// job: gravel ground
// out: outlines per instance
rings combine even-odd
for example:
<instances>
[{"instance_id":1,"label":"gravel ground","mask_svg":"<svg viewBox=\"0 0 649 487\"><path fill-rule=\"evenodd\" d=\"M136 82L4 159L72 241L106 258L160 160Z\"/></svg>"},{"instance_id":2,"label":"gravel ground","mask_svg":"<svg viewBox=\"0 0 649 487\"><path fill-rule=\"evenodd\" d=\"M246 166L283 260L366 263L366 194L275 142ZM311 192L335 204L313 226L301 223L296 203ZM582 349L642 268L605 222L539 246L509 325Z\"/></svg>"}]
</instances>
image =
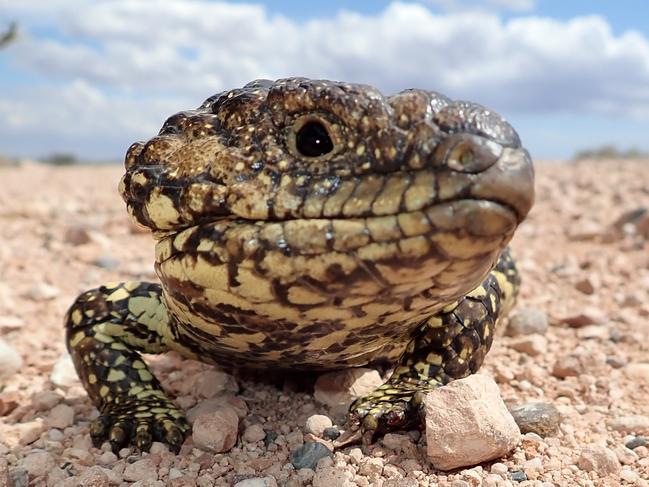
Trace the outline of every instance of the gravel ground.
<instances>
[{"instance_id":1,"label":"gravel ground","mask_svg":"<svg viewBox=\"0 0 649 487\"><path fill-rule=\"evenodd\" d=\"M341 416L302 391L294 379L268 384L243 375L227 376L210 367L174 356L150 357L153 370L186 410L220 397L242 416L237 444L227 453L211 453L197 448L189 438L177 457L156 443L148 455L127 448L115 455L106 447L92 448L87 425L97 414L69 366L64 346L62 315L78 293L106 281L154 278L152 237L131 226L116 189L121 167L48 167L31 163L0 169L0 237L0 485L128 485L349 486L571 486L649 485L649 383L649 211L649 174L647 161L593 161L576 164L537 164L537 205L512 242L524 280L516 318L510 321L506 337L501 329L482 371L495 379L508 408L539 402L560 412L541 428L532 428L510 455L497 461L450 472L437 471L426 457L425 436L416 431L390 436L368 448L346 447L332 454L312 444L328 421L312 415L322 414L336 421ZM294 468L307 460L294 457L296 452L323 456L313 468Z\"/></svg>"}]
</instances>

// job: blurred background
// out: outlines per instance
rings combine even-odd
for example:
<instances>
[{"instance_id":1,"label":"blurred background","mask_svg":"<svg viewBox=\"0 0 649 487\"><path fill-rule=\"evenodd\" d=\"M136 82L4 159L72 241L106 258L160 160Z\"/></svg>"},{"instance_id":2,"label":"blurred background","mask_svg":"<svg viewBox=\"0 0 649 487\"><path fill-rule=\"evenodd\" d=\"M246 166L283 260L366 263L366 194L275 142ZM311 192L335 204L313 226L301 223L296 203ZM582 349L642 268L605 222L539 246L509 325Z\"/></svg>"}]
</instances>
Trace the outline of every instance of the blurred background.
<instances>
[{"instance_id":1,"label":"blurred background","mask_svg":"<svg viewBox=\"0 0 649 487\"><path fill-rule=\"evenodd\" d=\"M491 107L511 121L536 159L564 160L588 156L619 157L643 156L649 149L649 2L630 0L436 0L397 2L375 0L312 2L271 0L262 1L156 0L93 1L81 0L9 0L0 3L0 153L8 160L34 158L56 163L121 161L130 142L151 137L170 113L196 107L211 94L241 85L255 78L277 78L297 75L369 83L389 94L410 87L434 89L454 98L469 99Z\"/></svg>"}]
</instances>

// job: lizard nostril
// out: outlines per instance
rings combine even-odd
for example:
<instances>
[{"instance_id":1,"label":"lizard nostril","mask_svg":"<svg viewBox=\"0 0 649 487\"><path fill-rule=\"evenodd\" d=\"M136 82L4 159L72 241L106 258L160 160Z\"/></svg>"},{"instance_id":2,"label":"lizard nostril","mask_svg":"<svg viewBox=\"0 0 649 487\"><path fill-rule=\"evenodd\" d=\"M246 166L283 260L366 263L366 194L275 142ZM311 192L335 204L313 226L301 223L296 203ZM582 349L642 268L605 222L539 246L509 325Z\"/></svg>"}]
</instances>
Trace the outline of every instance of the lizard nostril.
<instances>
[{"instance_id":1,"label":"lizard nostril","mask_svg":"<svg viewBox=\"0 0 649 487\"><path fill-rule=\"evenodd\" d=\"M458 172L471 173L475 173L483 171L490 167L500 158L503 149L501 145L495 142L479 136L466 134L460 134L450 137L439 146L435 152L435 158L438 163L445 164L448 168Z\"/></svg>"}]
</instances>

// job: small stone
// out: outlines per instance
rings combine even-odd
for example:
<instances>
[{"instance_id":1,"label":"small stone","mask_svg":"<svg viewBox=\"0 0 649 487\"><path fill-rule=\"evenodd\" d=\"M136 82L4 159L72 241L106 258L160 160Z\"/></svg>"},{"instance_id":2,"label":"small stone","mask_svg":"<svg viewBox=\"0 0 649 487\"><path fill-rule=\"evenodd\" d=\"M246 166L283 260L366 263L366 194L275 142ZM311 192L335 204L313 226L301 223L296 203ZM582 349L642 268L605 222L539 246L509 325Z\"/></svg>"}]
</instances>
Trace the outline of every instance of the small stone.
<instances>
[{"instance_id":1,"label":"small stone","mask_svg":"<svg viewBox=\"0 0 649 487\"><path fill-rule=\"evenodd\" d=\"M271 431L267 431L263 440L265 445L267 446L271 444L276 440L278 436L277 432L270 430Z\"/></svg>"},{"instance_id":2,"label":"small stone","mask_svg":"<svg viewBox=\"0 0 649 487\"><path fill-rule=\"evenodd\" d=\"M53 299L59 295L59 291L58 288L43 282L31 286L26 292L25 295L26 298L36 301L45 301Z\"/></svg>"},{"instance_id":3,"label":"small stone","mask_svg":"<svg viewBox=\"0 0 649 487\"><path fill-rule=\"evenodd\" d=\"M5 455L0 455L0 486L10 486L10 481L8 463L4 456Z\"/></svg>"},{"instance_id":4,"label":"small stone","mask_svg":"<svg viewBox=\"0 0 649 487\"><path fill-rule=\"evenodd\" d=\"M360 462L364 457L362 450L360 448L354 447L356 448L351 448L348 453L348 455L353 464L359 464Z\"/></svg>"},{"instance_id":5,"label":"small stone","mask_svg":"<svg viewBox=\"0 0 649 487\"><path fill-rule=\"evenodd\" d=\"M320 459L333 456L331 451L324 445L318 442L307 442L292 452L290 460L296 470L303 468L307 468L315 470L317 464Z\"/></svg>"},{"instance_id":6,"label":"small stone","mask_svg":"<svg viewBox=\"0 0 649 487\"><path fill-rule=\"evenodd\" d=\"M243 440L249 443L255 443L262 440L266 437L266 433L263 428L260 424L252 424L246 428L242 436Z\"/></svg>"},{"instance_id":7,"label":"small stone","mask_svg":"<svg viewBox=\"0 0 649 487\"><path fill-rule=\"evenodd\" d=\"M622 468L620 471L620 478L625 481L633 485L637 483L640 478L638 474L634 471L628 468Z\"/></svg>"},{"instance_id":8,"label":"small stone","mask_svg":"<svg viewBox=\"0 0 649 487\"><path fill-rule=\"evenodd\" d=\"M561 321L574 328L580 328L589 325L601 325L608 322L608 318L604 312L600 308L592 307L585 307L578 313L564 317Z\"/></svg>"},{"instance_id":9,"label":"small stone","mask_svg":"<svg viewBox=\"0 0 649 487\"><path fill-rule=\"evenodd\" d=\"M39 439L41 435L47 428L43 420L39 418L29 422L17 424L17 429L19 437L18 440L20 445L27 445L32 443Z\"/></svg>"},{"instance_id":10,"label":"small stone","mask_svg":"<svg viewBox=\"0 0 649 487\"><path fill-rule=\"evenodd\" d=\"M123 479L132 482L146 480L154 480L158 477L156 464L149 458L144 458L128 465L128 462L123 474Z\"/></svg>"},{"instance_id":11,"label":"small stone","mask_svg":"<svg viewBox=\"0 0 649 487\"><path fill-rule=\"evenodd\" d=\"M632 450L636 448L641 446L645 446L647 443L647 439L643 436L638 435L640 436L634 436L630 439L625 442L625 447Z\"/></svg>"},{"instance_id":12,"label":"small stone","mask_svg":"<svg viewBox=\"0 0 649 487\"><path fill-rule=\"evenodd\" d=\"M609 339L610 335L609 330L607 326L599 325L587 325L577 330L577 336L579 339L588 340L595 339L604 341Z\"/></svg>"},{"instance_id":13,"label":"small stone","mask_svg":"<svg viewBox=\"0 0 649 487\"><path fill-rule=\"evenodd\" d=\"M528 480L528 478L524 471L518 470L516 471L512 471L510 475L512 480L518 482L522 482Z\"/></svg>"},{"instance_id":14,"label":"small stone","mask_svg":"<svg viewBox=\"0 0 649 487\"><path fill-rule=\"evenodd\" d=\"M499 475L504 476L508 473L508 468L505 464L497 462L493 464L492 464L490 469L490 473Z\"/></svg>"},{"instance_id":15,"label":"small stone","mask_svg":"<svg viewBox=\"0 0 649 487\"><path fill-rule=\"evenodd\" d=\"M215 453L221 453L229 450L236 444L237 438L239 418L235 410L231 408L222 408L213 412L200 415L196 419L193 425L193 431L192 435L195 447Z\"/></svg>"},{"instance_id":16,"label":"small stone","mask_svg":"<svg viewBox=\"0 0 649 487\"><path fill-rule=\"evenodd\" d=\"M579 291L586 295L590 295L594 294L596 290L600 287L601 283L597 275L593 274L579 280L575 284L575 288Z\"/></svg>"},{"instance_id":17,"label":"small stone","mask_svg":"<svg viewBox=\"0 0 649 487\"><path fill-rule=\"evenodd\" d=\"M410 447L411 443L410 439L407 435L392 433L386 433L381 440L381 442L385 447L398 452L406 450Z\"/></svg>"},{"instance_id":18,"label":"small stone","mask_svg":"<svg viewBox=\"0 0 649 487\"><path fill-rule=\"evenodd\" d=\"M634 463L638 460L638 455L632 450L622 445L618 445L613 451L621 464L626 465L630 465Z\"/></svg>"},{"instance_id":19,"label":"small stone","mask_svg":"<svg viewBox=\"0 0 649 487\"><path fill-rule=\"evenodd\" d=\"M525 336L514 339L508 344L515 350L533 357L546 354L547 350L547 339L543 336L536 334Z\"/></svg>"},{"instance_id":20,"label":"small stone","mask_svg":"<svg viewBox=\"0 0 649 487\"><path fill-rule=\"evenodd\" d=\"M620 465L618 459L613 451L605 447L597 445L593 445L583 449L576 463L580 469L589 472L595 472L602 477L610 474L617 474L620 469Z\"/></svg>"},{"instance_id":21,"label":"small stone","mask_svg":"<svg viewBox=\"0 0 649 487\"><path fill-rule=\"evenodd\" d=\"M57 466L56 460L51 453L44 451L38 451L29 454L21 460L19 462L19 466L27 471L32 478L37 477L44 477L53 469Z\"/></svg>"},{"instance_id":22,"label":"small stone","mask_svg":"<svg viewBox=\"0 0 649 487\"><path fill-rule=\"evenodd\" d=\"M113 257L109 256L100 256L93 261L93 264L98 267L109 270L118 268L120 264L119 260Z\"/></svg>"},{"instance_id":23,"label":"small stone","mask_svg":"<svg viewBox=\"0 0 649 487\"><path fill-rule=\"evenodd\" d=\"M511 452L520 440L520 430L502 400L498 387L490 377L482 375L474 375L454 381L427 394L424 401L428 458L435 467L442 470L449 470L464 466L474 465L501 457Z\"/></svg>"},{"instance_id":24,"label":"small stone","mask_svg":"<svg viewBox=\"0 0 649 487\"><path fill-rule=\"evenodd\" d=\"M4 340L0 339L0 379L4 379L10 377L20 371L23 363L20 354Z\"/></svg>"},{"instance_id":25,"label":"small stone","mask_svg":"<svg viewBox=\"0 0 649 487\"><path fill-rule=\"evenodd\" d=\"M9 315L10 316L0 316L0 333L4 332L8 332L20 330L24 325L24 320L18 317Z\"/></svg>"},{"instance_id":26,"label":"small stone","mask_svg":"<svg viewBox=\"0 0 649 487\"><path fill-rule=\"evenodd\" d=\"M608 426L613 430L625 433L645 434L649 434L649 416L637 415L630 415L628 416L623 416L615 418L608 423Z\"/></svg>"},{"instance_id":27,"label":"small stone","mask_svg":"<svg viewBox=\"0 0 649 487\"><path fill-rule=\"evenodd\" d=\"M73 363L69 354L66 353L61 355L54 365L50 377L52 383L60 387L67 388L76 385L81 385Z\"/></svg>"},{"instance_id":28,"label":"small stone","mask_svg":"<svg viewBox=\"0 0 649 487\"><path fill-rule=\"evenodd\" d=\"M53 391L43 391L34 394L31 398L31 402L32 406L38 411L47 411L52 409L63 400L63 397L59 394Z\"/></svg>"},{"instance_id":29,"label":"small stone","mask_svg":"<svg viewBox=\"0 0 649 487\"><path fill-rule=\"evenodd\" d=\"M16 409L21 401L21 395L16 391L9 391L7 392L0 392L0 416L5 416L9 414Z\"/></svg>"},{"instance_id":30,"label":"small stone","mask_svg":"<svg viewBox=\"0 0 649 487\"><path fill-rule=\"evenodd\" d=\"M49 426L53 428L64 429L70 426L74 423L74 409L69 406L65 404L59 404L53 407L48 416L47 422Z\"/></svg>"},{"instance_id":31,"label":"small stone","mask_svg":"<svg viewBox=\"0 0 649 487\"><path fill-rule=\"evenodd\" d=\"M547 330L548 326L548 321L547 314L540 309L532 307L518 309L511 317L510 316L505 332L506 335L513 337L534 334L544 335Z\"/></svg>"},{"instance_id":32,"label":"small stone","mask_svg":"<svg viewBox=\"0 0 649 487\"><path fill-rule=\"evenodd\" d=\"M552 370L552 375L558 378L575 377L581 375L584 371L584 366L576 355L568 355L566 356L561 356L555 363Z\"/></svg>"},{"instance_id":33,"label":"small stone","mask_svg":"<svg viewBox=\"0 0 649 487\"><path fill-rule=\"evenodd\" d=\"M359 475L364 475L370 477L377 477L381 475L384 467L384 463L382 459L378 458L368 457L363 460L360 464L358 471Z\"/></svg>"},{"instance_id":34,"label":"small stone","mask_svg":"<svg viewBox=\"0 0 649 487\"><path fill-rule=\"evenodd\" d=\"M91 242L91 235L89 231L85 226L79 225L75 225L66 229L64 236L64 241L74 246L86 244Z\"/></svg>"},{"instance_id":35,"label":"small stone","mask_svg":"<svg viewBox=\"0 0 649 487\"><path fill-rule=\"evenodd\" d=\"M353 474L349 471L343 468L331 466L316 470L313 480L313 487L351 487L356 484L352 482L353 478Z\"/></svg>"},{"instance_id":36,"label":"small stone","mask_svg":"<svg viewBox=\"0 0 649 487\"><path fill-rule=\"evenodd\" d=\"M521 433L536 433L542 437L551 436L557 432L561 421L561 416L557 408L552 404L540 402L533 402L511 408L510 412L520 429Z\"/></svg>"},{"instance_id":37,"label":"small stone","mask_svg":"<svg viewBox=\"0 0 649 487\"><path fill-rule=\"evenodd\" d=\"M340 371L326 373L319 376L314 386L314 398L318 401L330 407L346 410L356 398L369 394L384 383L377 370L366 368L351 368Z\"/></svg>"},{"instance_id":38,"label":"small stone","mask_svg":"<svg viewBox=\"0 0 649 487\"><path fill-rule=\"evenodd\" d=\"M277 482L274 477L270 476L265 477L259 477L246 479L236 483L233 487L277 487Z\"/></svg>"},{"instance_id":39,"label":"small stone","mask_svg":"<svg viewBox=\"0 0 649 487\"><path fill-rule=\"evenodd\" d=\"M118 461L118 457L111 451L108 451L104 452L96 458L98 464L101 465L111 465L117 462Z\"/></svg>"},{"instance_id":40,"label":"small stone","mask_svg":"<svg viewBox=\"0 0 649 487\"><path fill-rule=\"evenodd\" d=\"M460 479L456 479L452 481L451 486L452 487L471 487L471 484L468 482L464 480Z\"/></svg>"},{"instance_id":41,"label":"small stone","mask_svg":"<svg viewBox=\"0 0 649 487\"><path fill-rule=\"evenodd\" d=\"M198 395L205 398L212 398L225 391L231 392L233 393L238 391L238 386L235 380L231 375L219 370L214 370L210 369L201 373L194 383L194 389L197 394Z\"/></svg>"},{"instance_id":42,"label":"small stone","mask_svg":"<svg viewBox=\"0 0 649 487\"><path fill-rule=\"evenodd\" d=\"M615 369L619 369L627 365L625 358L616 355L606 356L606 363Z\"/></svg>"},{"instance_id":43,"label":"small stone","mask_svg":"<svg viewBox=\"0 0 649 487\"><path fill-rule=\"evenodd\" d=\"M111 485L110 479L106 472L100 467L96 466L86 469L79 477L78 482L81 487L107 487Z\"/></svg>"},{"instance_id":44,"label":"small stone","mask_svg":"<svg viewBox=\"0 0 649 487\"><path fill-rule=\"evenodd\" d=\"M325 428L323 432L323 438L331 440L335 440L339 437L340 437L341 432L339 430L336 426L332 426L332 427Z\"/></svg>"},{"instance_id":45,"label":"small stone","mask_svg":"<svg viewBox=\"0 0 649 487\"><path fill-rule=\"evenodd\" d=\"M198 416L214 412L226 407L235 411L240 419L244 419L248 413L248 408L245 402L241 398L231 395L223 394L225 395L219 395L201 402L187 411L187 418L190 423L194 422Z\"/></svg>"},{"instance_id":46,"label":"small stone","mask_svg":"<svg viewBox=\"0 0 649 487\"><path fill-rule=\"evenodd\" d=\"M309 417L306 421L305 428L307 432L316 435L314 436L322 437L324 430L333 426L333 424L331 420L328 416L316 414Z\"/></svg>"},{"instance_id":47,"label":"small stone","mask_svg":"<svg viewBox=\"0 0 649 487\"><path fill-rule=\"evenodd\" d=\"M642 383L649 384L649 363L630 363L624 368L624 372L627 377L633 381Z\"/></svg>"}]
</instances>

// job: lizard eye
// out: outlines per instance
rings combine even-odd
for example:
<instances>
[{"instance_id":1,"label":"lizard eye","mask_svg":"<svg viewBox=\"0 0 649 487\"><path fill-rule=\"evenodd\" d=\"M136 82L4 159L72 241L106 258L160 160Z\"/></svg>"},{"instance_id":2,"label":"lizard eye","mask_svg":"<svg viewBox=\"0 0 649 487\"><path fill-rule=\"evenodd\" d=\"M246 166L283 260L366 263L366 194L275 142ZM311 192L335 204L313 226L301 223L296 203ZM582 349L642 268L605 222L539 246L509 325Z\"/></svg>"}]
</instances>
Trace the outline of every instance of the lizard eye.
<instances>
[{"instance_id":1,"label":"lizard eye","mask_svg":"<svg viewBox=\"0 0 649 487\"><path fill-rule=\"evenodd\" d=\"M300 127L295 136L295 148L302 156L311 158L325 155L331 152L334 148L334 144L330 136L326 127L319 121L315 120L311 120L306 122Z\"/></svg>"}]
</instances>

